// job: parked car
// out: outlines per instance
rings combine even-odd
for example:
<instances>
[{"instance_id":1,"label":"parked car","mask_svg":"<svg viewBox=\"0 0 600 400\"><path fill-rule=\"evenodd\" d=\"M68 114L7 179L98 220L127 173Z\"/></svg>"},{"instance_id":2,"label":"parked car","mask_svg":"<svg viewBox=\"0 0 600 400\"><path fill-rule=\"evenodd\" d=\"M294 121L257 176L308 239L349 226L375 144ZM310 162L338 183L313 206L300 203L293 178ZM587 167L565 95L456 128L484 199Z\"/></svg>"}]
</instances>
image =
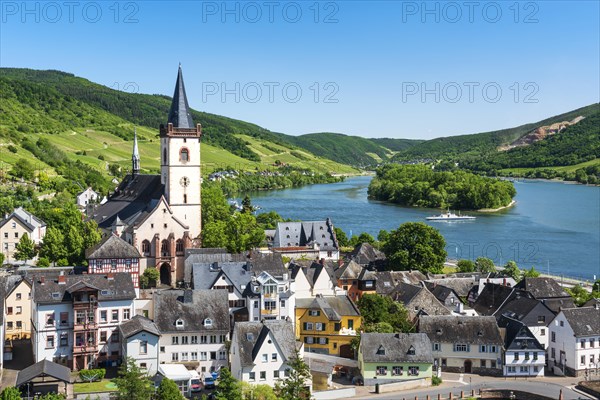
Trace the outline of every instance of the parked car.
<instances>
[{"instance_id":1,"label":"parked car","mask_svg":"<svg viewBox=\"0 0 600 400\"><path fill-rule=\"evenodd\" d=\"M202 378L203 384L205 389L214 389L215 387L215 380L210 372L205 372L202 374Z\"/></svg>"},{"instance_id":2,"label":"parked car","mask_svg":"<svg viewBox=\"0 0 600 400\"><path fill-rule=\"evenodd\" d=\"M200 377L200 376L197 371L194 370L190 371L192 377L190 380L190 390L192 393L199 392L202 390L202 383Z\"/></svg>"}]
</instances>

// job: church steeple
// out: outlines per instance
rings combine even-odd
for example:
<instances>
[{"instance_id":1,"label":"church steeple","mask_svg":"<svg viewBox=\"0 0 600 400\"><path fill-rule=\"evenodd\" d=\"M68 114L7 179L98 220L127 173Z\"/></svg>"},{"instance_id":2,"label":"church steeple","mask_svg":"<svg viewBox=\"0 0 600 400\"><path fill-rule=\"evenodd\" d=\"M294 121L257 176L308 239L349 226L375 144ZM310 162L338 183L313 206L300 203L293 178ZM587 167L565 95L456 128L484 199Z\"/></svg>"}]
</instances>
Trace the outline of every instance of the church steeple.
<instances>
[{"instance_id":1,"label":"church steeple","mask_svg":"<svg viewBox=\"0 0 600 400\"><path fill-rule=\"evenodd\" d=\"M179 66L177 79L174 93L170 110L168 116L168 123L172 124L174 128L182 128L193 129L195 126L191 114L185 90L182 72L181 63Z\"/></svg>"},{"instance_id":2,"label":"church steeple","mask_svg":"<svg viewBox=\"0 0 600 400\"><path fill-rule=\"evenodd\" d=\"M140 168L140 157L138 148L137 135L137 128L134 128L134 140L132 158L132 174L136 176L139 172Z\"/></svg>"}]
</instances>

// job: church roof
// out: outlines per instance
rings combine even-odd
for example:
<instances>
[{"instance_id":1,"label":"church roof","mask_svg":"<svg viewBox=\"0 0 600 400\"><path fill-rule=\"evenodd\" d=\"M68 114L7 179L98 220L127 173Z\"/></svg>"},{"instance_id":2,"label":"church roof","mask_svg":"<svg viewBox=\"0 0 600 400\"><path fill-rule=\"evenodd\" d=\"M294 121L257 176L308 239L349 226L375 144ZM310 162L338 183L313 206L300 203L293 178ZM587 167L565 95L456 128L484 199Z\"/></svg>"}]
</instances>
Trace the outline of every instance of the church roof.
<instances>
[{"instance_id":1,"label":"church roof","mask_svg":"<svg viewBox=\"0 0 600 400\"><path fill-rule=\"evenodd\" d=\"M114 259L119 258L124 259L141 258L139 251L134 247L119 237L113 234L111 234L95 246L86 250L86 259Z\"/></svg>"},{"instance_id":2,"label":"church roof","mask_svg":"<svg viewBox=\"0 0 600 400\"><path fill-rule=\"evenodd\" d=\"M175 89L168 117L168 123L172 123L174 128L186 128L191 129L195 128L188 102L185 90L181 66L180 64L179 68Z\"/></svg>"}]
</instances>

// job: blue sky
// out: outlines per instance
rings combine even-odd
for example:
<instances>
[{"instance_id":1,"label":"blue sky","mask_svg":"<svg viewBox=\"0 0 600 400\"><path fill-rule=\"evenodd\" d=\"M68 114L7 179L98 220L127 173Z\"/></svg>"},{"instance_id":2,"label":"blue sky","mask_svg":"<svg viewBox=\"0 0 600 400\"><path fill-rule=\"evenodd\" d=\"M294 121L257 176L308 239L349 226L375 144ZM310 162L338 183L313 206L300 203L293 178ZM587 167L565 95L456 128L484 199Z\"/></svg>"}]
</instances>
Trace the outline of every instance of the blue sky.
<instances>
[{"instance_id":1,"label":"blue sky","mask_svg":"<svg viewBox=\"0 0 600 400\"><path fill-rule=\"evenodd\" d=\"M483 2L341 1L173 2L151 1L127 2L36 2L2 1L0 8L0 66L63 70L118 89L172 95L178 63L182 63L190 104L196 109L256 123L270 130L292 134L328 131L368 137L428 138L500 129L538 120L600 101L600 1Z\"/></svg>"}]
</instances>

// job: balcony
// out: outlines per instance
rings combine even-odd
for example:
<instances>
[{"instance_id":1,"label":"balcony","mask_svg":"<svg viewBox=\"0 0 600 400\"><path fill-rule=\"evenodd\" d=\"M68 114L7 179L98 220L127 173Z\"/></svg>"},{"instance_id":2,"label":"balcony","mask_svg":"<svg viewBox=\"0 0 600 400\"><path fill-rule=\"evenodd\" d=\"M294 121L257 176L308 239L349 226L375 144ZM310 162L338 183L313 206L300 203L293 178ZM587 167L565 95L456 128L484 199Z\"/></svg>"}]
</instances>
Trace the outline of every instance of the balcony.
<instances>
[{"instance_id":1,"label":"balcony","mask_svg":"<svg viewBox=\"0 0 600 400\"><path fill-rule=\"evenodd\" d=\"M270 309L272 310L266 309L261 309L261 315L263 314L270 315L274 315L278 314L278 313L277 309Z\"/></svg>"},{"instance_id":2,"label":"balcony","mask_svg":"<svg viewBox=\"0 0 600 400\"><path fill-rule=\"evenodd\" d=\"M87 353L96 353L97 351L97 346L94 344L91 344L87 345L77 345L73 347L73 354L76 355Z\"/></svg>"},{"instance_id":3,"label":"balcony","mask_svg":"<svg viewBox=\"0 0 600 400\"><path fill-rule=\"evenodd\" d=\"M347 328L342 328L338 333L339 335L348 336L356 336L356 330Z\"/></svg>"},{"instance_id":4,"label":"balcony","mask_svg":"<svg viewBox=\"0 0 600 400\"><path fill-rule=\"evenodd\" d=\"M93 321L76 321L73 326L73 330L76 331L81 331L96 330L97 328L97 324L96 322L92 320Z\"/></svg>"}]
</instances>

